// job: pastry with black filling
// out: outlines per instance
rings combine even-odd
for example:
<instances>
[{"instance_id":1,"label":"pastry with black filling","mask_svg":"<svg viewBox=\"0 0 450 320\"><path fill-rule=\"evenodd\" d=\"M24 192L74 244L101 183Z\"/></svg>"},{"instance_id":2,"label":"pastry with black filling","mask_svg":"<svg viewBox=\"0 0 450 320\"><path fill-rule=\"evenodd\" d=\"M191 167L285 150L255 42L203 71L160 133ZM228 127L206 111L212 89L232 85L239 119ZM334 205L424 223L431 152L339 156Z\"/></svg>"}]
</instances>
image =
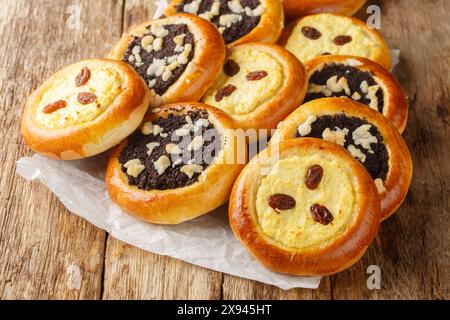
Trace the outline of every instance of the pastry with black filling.
<instances>
[{"instance_id":1,"label":"pastry with black filling","mask_svg":"<svg viewBox=\"0 0 450 320\"><path fill-rule=\"evenodd\" d=\"M279 43L294 54L298 59L304 63L318 56L325 55L348 55L362 57L369 59L376 62L388 70L392 67L392 61L390 51L386 42L379 32L375 29L371 29L362 21L352 17L329 13L321 13L302 17L296 20L283 30Z\"/></svg>"},{"instance_id":2,"label":"pastry with black filling","mask_svg":"<svg viewBox=\"0 0 450 320\"><path fill-rule=\"evenodd\" d=\"M252 43L236 46L228 50L228 54L222 71L201 101L223 110L235 120L237 128L248 129L275 129L278 123L299 106L305 95L307 84L307 78L305 68L292 54L281 47L271 44Z\"/></svg>"},{"instance_id":3,"label":"pastry with black filling","mask_svg":"<svg viewBox=\"0 0 450 320\"><path fill-rule=\"evenodd\" d=\"M412 162L409 150L398 130L380 113L350 99L346 98L322 98L306 103L300 107L284 120L273 136L272 143L293 138L311 137L324 139L338 144L344 148L365 167L374 181L380 195L382 218L384 220L394 213L404 200L408 191L412 176Z\"/></svg>"},{"instance_id":4,"label":"pastry with black filling","mask_svg":"<svg viewBox=\"0 0 450 320\"><path fill-rule=\"evenodd\" d=\"M125 34L109 54L109 58L123 61L131 65L141 76L145 81L149 89L154 91L157 98L152 106L183 101L198 101L211 84L221 69L225 55L225 47L222 38L215 27L204 20L192 15L181 14L165 18L142 23Z\"/></svg>"},{"instance_id":5,"label":"pastry with black filling","mask_svg":"<svg viewBox=\"0 0 450 320\"><path fill-rule=\"evenodd\" d=\"M149 222L161 224L176 224L206 214L226 202L234 182L246 161L245 142L239 141L234 134L233 120L220 110L200 103L183 103L166 105L148 112L140 128L114 149L108 164L106 174L106 186L112 200L126 212ZM245 152L239 155L237 151Z\"/></svg>"},{"instance_id":6,"label":"pastry with black filling","mask_svg":"<svg viewBox=\"0 0 450 320\"><path fill-rule=\"evenodd\" d=\"M350 98L360 103L364 104L381 113L402 133L406 127L408 115L408 105L407 100L402 88L389 72L375 62L364 58L348 56L342 56L326 55L310 60L305 64L309 78L309 84L307 93L304 102L308 102L319 98L328 97L345 97Z\"/></svg>"},{"instance_id":7,"label":"pastry with black filling","mask_svg":"<svg viewBox=\"0 0 450 320\"><path fill-rule=\"evenodd\" d=\"M352 15L358 11L364 4L367 0L282 0L283 5L285 12L286 18L292 19L311 14L320 13L333 13L347 15Z\"/></svg>"},{"instance_id":8,"label":"pastry with black filling","mask_svg":"<svg viewBox=\"0 0 450 320\"><path fill-rule=\"evenodd\" d=\"M228 46L232 46L244 43L253 42L261 42L272 43L276 42L282 31L284 20L284 12L280 0L172 0L168 8L165 13L168 16L179 13L187 13L196 15L214 24L222 35L225 42Z\"/></svg>"},{"instance_id":9,"label":"pastry with black filling","mask_svg":"<svg viewBox=\"0 0 450 320\"><path fill-rule=\"evenodd\" d=\"M229 218L232 229L237 237L256 259L272 271L296 275L329 275L346 269L359 260L375 237L379 227L380 215L380 202L376 187L370 176L361 164L342 148L335 144L321 139L306 138L285 140L271 146L253 158L241 173L234 186L230 197Z\"/></svg>"}]
</instances>

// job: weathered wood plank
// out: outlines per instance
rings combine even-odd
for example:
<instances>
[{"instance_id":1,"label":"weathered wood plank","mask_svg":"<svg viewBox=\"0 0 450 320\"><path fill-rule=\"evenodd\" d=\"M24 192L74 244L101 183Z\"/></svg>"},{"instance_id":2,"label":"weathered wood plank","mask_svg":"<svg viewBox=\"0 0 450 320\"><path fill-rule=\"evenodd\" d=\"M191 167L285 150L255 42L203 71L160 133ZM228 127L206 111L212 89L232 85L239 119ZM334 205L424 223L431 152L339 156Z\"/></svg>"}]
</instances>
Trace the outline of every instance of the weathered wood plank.
<instances>
[{"instance_id":1,"label":"weathered wood plank","mask_svg":"<svg viewBox=\"0 0 450 320\"><path fill-rule=\"evenodd\" d=\"M104 287L103 299L220 299L221 287L221 274L171 258L150 253L124 243L109 236L106 253Z\"/></svg>"},{"instance_id":2,"label":"weathered wood plank","mask_svg":"<svg viewBox=\"0 0 450 320\"><path fill-rule=\"evenodd\" d=\"M104 288L103 299L219 299L221 295L221 285L222 277L220 273L201 268L175 259L150 253L133 247L109 236L106 253ZM127 0L124 11L124 22L123 31L127 30L132 26L143 21L152 19L155 8L153 1L135 0Z\"/></svg>"},{"instance_id":3,"label":"weathered wood plank","mask_svg":"<svg viewBox=\"0 0 450 320\"><path fill-rule=\"evenodd\" d=\"M25 147L20 134L20 115L27 95L48 76L61 67L83 58L101 56L109 45L110 39L116 39L120 32L121 13L121 2L108 0L98 1L37 1L2 1L0 19L0 41L2 45L2 54L0 60L0 87L2 94L0 101L0 160L3 166L0 180L0 299L23 298L59 299L66 298L95 299L100 297L103 260L106 233L83 220L69 213L51 193L40 183L29 183L15 174L15 163L18 158L32 153ZM76 20L69 21L70 29L66 23L71 16L67 10L76 15L78 8L80 15L80 26L76 29ZM107 19L97 19L100 11Z\"/></svg>"}]
</instances>

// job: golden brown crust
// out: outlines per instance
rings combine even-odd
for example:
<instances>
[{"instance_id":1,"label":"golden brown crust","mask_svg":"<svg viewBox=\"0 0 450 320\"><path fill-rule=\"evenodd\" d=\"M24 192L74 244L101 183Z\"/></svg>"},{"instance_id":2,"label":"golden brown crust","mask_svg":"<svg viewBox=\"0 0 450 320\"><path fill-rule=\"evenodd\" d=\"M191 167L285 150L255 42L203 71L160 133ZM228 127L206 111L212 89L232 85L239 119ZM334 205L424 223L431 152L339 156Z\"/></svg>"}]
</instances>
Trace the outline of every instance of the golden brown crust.
<instances>
[{"instance_id":1,"label":"golden brown crust","mask_svg":"<svg viewBox=\"0 0 450 320\"><path fill-rule=\"evenodd\" d=\"M411 156L408 148L402 137L394 127L378 112L347 98L323 98L308 102L300 107L284 120L283 123L275 133L272 139L273 143L284 140L295 138L298 125L304 122L309 116L313 115L317 117L323 115L343 114L364 119L376 126L383 137L389 156L389 170L384 185L386 190L380 194L381 200L382 221L394 213L404 200L408 191L412 177L413 168Z\"/></svg>"},{"instance_id":2,"label":"golden brown crust","mask_svg":"<svg viewBox=\"0 0 450 320\"><path fill-rule=\"evenodd\" d=\"M91 59L78 62L63 69L54 74L32 93L28 97L23 114L21 126L22 134L27 145L35 151L51 158L66 160L79 159L95 155L115 146L138 127L152 99L152 95L140 76L128 65L122 62L104 59ZM63 128L49 128L39 125L35 119L38 106L43 96L53 83L72 70L80 70L86 66L90 68L106 66L115 70L122 78L122 91L113 101L102 114L93 120L84 123Z\"/></svg>"},{"instance_id":3,"label":"golden brown crust","mask_svg":"<svg viewBox=\"0 0 450 320\"><path fill-rule=\"evenodd\" d=\"M333 13L347 15L352 15L358 11L364 4L367 0L305 0L301 1L297 0L282 0L283 5L285 12L285 14L288 19L292 19L311 14L328 12L329 13Z\"/></svg>"},{"instance_id":4,"label":"golden brown crust","mask_svg":"<svg viewBox=\"0 0 450 320\"><path fill-rule=\"evenodd\" d=\"M231 47L242 44L252 42L275 43L279 37L284 26L284 14L283 7L280 0L261 0L265 7L265 11L261 16L261 20L255 28L251 32L229 44L226 46ZM178 14L175 7L183 0L172 0L169 5L165 13L166 17L171 15Z\"/></svg>"},{"instance_id":5,"label":"golden brown crust","mask_svg":"<svg viewBox=\"0 0 450 320\"><path fill-rule=\"evenodd\" d=\"M368 59L360 57L348 56L328 55L330 56L321 56L307 62L305 65L309 78L316 71L322 68L323 64L337 63L348 64L349 59L352 64L358 61L358 65L352 65L357 68L357 69L371 73L377 81L381 85L384 92L384 103L383 114L398 130L402 134L407 124L408 114L408 103L404 92L401 86L391 74L379 64Z\"/></svg>"},{"instance_id":6,"label":"golden brown crust","mask_svg":"<svg viewBox=\"0 0 450 320\"><path fill-rule=\"evenodd\" d=\"M190 110L199 109L207 110L209 114L209 119L227 142L222 145L222 149L212 164L207 167L199 177L199 181L191 185L175 189L161 190L141 190L135 186L129 185L126 175L122 172L118 157L123 149L127 144L127 139L114 149L109 161L106 172L106 187L113 201L125 211L139 218L149 222L161 224L176 224L199 216L208 213L226 202L234 182L239 173L245 164L245 154L243 163L227 162L225 158L231 154L236 154L239 147L241 152L245 147L239 144L233 132L233 122L227 115L220 110L202 103L179 103L162 106L157 113L149 112L143 122L152 121L162 116L166 116L170 113L178 114L185 113Z\"/></svg>"},{"instance_id":7,"label":"golden brown crust","mask_svg":"<svg viewBox=\"0 0 450 320\"><path fill-rule=\"evenodd\" d=\"M380 217L380 204L375 185L365 169L342 148L337 145L323 140L310 138L283 140L278 146L279 158L282 159L290 155L295 155L296 150L305 150L312 153L327 153L341 159L346 163L348 172L352 172L352 181L355 188L356 201L359 209L353 224L341 235L331 240L324 245L316 245L302 249L296 249L284 246L263 233L257 221L255 205L256 193L261 181L261 163L270 163L270 148L262 152L252 159L239 176L234 186L230 197L229 218L232 229L235 234L257 260L272 271L297 275L329 275L348 268L361 257L377 233Z\"/></svg>"},{"instance_id":8,"label":"golden brown crust","mask_svg":"<svg viewBox=\"0 0 450 320\"><path fill-rule=\"evenodd\" d=\"M281 46L285 46L297 24L300 23L302 19L307 18L313 18L316 16L325 15L345 18L351 20L352 22L360 27L365 29L365 31L375 37L380 45L372 52L372 56L370 60L372 60L383 66L386 70L390 70L392 66L392 60L389 48L385 40L379 32L375 29L369 29L365 23L357 18L340 15L338 14L325 13L323 14L316 14L304 17L299 18L295 20L286 27L283 31L278 41ZM303 61L301 62L305 63L308 61Z\"/></svg>"},{"instance_id":9,"label":"golden brown crust","mask_svg":"<svg viewBox=\"0 0 450 320\"><path fill-rule=\"evenodd\" d=\"M165 104L183 101L198 101L208 88L222 67L226 52L222 37L215 27L205 20L195 16L187 14L178 14L167 18L144 22L133 28L126 34L125 33L108 55L110 59L122 60L123 56L127 49L129 44L133 39L133 35L142 36L148 26L152 24L184 24L188 25L189 31L194 35L195 47L193 57L182 74L175 83L171 85L155 104Z\"/></svg>"},{"instance_id":10,"label":"golden brown crust","mask_svg":"<svg viewBox=\"0 0 450 320\"><path fill-rule=\"evenodd\" d=\"M283 69L283 83L276 94L269 100L259 105L252 111L246 114L240 115L229 115L234 118L237 128L248 129L266 129L268 130L276 128L277 124L287 116L301 104L306 93L307 83L306 71L302 63L291 53L279 46L271 44L254 43L250 43L234 47L229 50L229 55L243 50L262 51L269 54L277 60ZM250 92L247 94L259 94Z\"/></svg>"}]
</instances>

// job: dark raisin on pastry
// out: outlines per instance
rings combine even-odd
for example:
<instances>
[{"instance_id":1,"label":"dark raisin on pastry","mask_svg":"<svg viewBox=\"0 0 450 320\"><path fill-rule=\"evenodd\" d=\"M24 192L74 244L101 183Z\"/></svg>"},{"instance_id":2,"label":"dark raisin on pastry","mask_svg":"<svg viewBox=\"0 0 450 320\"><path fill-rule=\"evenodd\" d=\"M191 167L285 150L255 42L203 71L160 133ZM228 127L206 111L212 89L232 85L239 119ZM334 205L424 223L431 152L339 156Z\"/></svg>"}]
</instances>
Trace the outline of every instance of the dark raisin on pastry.
<instances>
[{"instance_id":1,"label":"dark raisin on pastry","mask_svg":"<svg viewBox=\"0 0 450 320\"><path fill-rule=\"evenodd\" d=\"M51 113L52 113L67 106L67 102L63 100L59 100L44 106L43 111L43 112L48 114Z\"/></svg>"},{"instance_id":2,"label":"dark raisin on pastry","mask_svg":"<svg viewBox=\"0 0 450 320\"><path fill-rule=\"evenodd\" d=\"M216 102L220 102L223 98L229 96L237 89L235 85L230 84L226 86L217 91L215 97Z\"/></svg>"},{"instance_id":3,"label":"dark raisin on pastry","mask_svg":"<svg viewBox=\"0 0 450 320\"><path fill-rule=\"evenodd\" d=\"M295 207L296 203L295 199L292 197L286 194L274 194L269 197L268 202L269 206L273 208L276 212L292 209Z\"/></svg>"},{"instance_id":4,"label":"dark raisin on pastry","mask_svg":"<svg viewBox=\"0 0 450 320\"><path fill-rule=\"evenodd\" d=\"M305 179L305 183L308 188L308 189L313 190L317 188L322 179L323 175L323 169L320 165L316 164L308 168Z\"/></svg>"},{"instance_id":5,"label":"dark raisin on pastry","mask_svg":"<svg viewBox=\"0 0 450 320\"><path fill-rule=\"evenodd\" d=\"M309 26L303 26L301 30L303 35L308 38L313 40L317 40L318 39L322 36L321 32L317 29L313 27Z\"/></svg>"},{"instance_id":6,"label":"dark raisin on pastry","mask_svg":"<svg viewBox=\"0 0 450 320\"><path fill-rule=\"evenodd\" d=\"M330 211L324 206L319 204L313 204L310 208L314 221L315 221L324 225L327 225L332 222L334 218Z\"/></svg>"},{"instance_id":7,"label":"dark raisin on pastry","mask_svg":"<svg viewBox=\"0 0 450 320\"><path fill-rule=\"evenodd\" d=\"M347 35L341 35L334 38L333 43L339 46L345 45L346 44L352 41L352 37Z\"/></svg>"},{"instance_id":8,"label":"dark raisin on pastry","mask_svg":"<svg viewBox=\"0 0 450 320\"><path fill-rule=\"evenodd\" d=\"M224 72L228 77L232 77L240 72L240 67L238 63L232 59L228 59L225 63L223 68Z\"/></svg>"}]
</instances>

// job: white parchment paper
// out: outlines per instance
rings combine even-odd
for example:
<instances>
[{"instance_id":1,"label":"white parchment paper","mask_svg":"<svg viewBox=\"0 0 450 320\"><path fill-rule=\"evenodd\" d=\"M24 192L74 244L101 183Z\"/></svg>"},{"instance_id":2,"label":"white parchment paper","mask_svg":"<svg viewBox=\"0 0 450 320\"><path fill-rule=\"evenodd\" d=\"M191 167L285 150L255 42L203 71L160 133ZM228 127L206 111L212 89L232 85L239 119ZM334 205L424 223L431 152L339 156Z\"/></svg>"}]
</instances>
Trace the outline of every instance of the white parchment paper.
<instances>
[{"instance_id":1,"label":"white parchment paper","mask_svg":"<svg viewBox=\"0 0 450 320\"><path fill-rule=\"evenodd\" d=\"M271 272L260 265L246 250L234 236L228 224L226 204L207 215L178 225L170 226L155 225L141 221L122 212L110 199L106 191L104 181L104 171L106 166L107 154L103 154L92 158L74 161L61 161L51 160L37 154L31 157L21 158L17 163L17 173L28 180L38 179L50 189L70 211L89 221L96 226L109 232L113 237L150 252L173 257L210 269L269 284L285 289L297 287L312 288L317 288L320 282L320 277L298 277L283 275Z\"/></svg>"}]
</instances>

